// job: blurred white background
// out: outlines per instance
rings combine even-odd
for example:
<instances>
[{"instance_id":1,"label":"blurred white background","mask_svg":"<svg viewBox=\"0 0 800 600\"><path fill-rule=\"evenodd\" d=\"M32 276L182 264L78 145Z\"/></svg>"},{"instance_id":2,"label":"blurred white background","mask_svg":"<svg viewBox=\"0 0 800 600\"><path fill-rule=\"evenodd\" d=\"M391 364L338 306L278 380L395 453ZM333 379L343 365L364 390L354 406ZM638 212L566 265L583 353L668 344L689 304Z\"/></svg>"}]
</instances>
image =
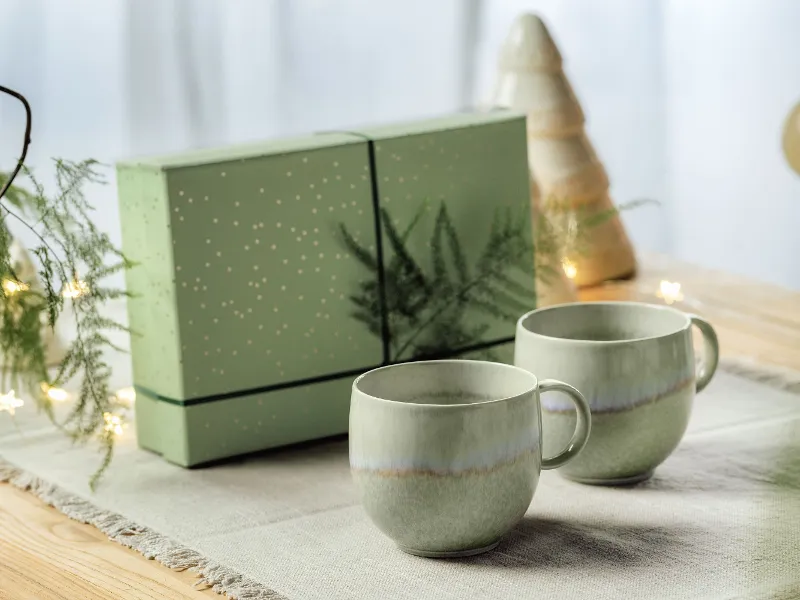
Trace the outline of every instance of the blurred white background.
<instances>
[{"instance_id":1,"label":"blurred white background","mask_svg":"<svg viewBox=\"0 0 800 600\"><path fill-rule=\"evenodd\" d=\"M800 289L800 177L790 171L780 152L780 133L787 113L800 99L800 1L789 0L367 0L0 0L0 82L26 94L34 109L34 131L29 163L45 176L49 157L95 158L109 164L130 156L437 114L481 102L490 95L498 49L514 18L520 11L536 11L546 20L565 58L565 69L587 114L589 134L611 177L613 197L619 202L643 197L658 199L662 206L641 208L624 216L637 249L671 254L679 258ZM13 99L0 99L0 169L12 168L22 136L23 113ZM100 224L120 240L114 180L111 185L92 191Z\"/></svg>"}]
</instances>

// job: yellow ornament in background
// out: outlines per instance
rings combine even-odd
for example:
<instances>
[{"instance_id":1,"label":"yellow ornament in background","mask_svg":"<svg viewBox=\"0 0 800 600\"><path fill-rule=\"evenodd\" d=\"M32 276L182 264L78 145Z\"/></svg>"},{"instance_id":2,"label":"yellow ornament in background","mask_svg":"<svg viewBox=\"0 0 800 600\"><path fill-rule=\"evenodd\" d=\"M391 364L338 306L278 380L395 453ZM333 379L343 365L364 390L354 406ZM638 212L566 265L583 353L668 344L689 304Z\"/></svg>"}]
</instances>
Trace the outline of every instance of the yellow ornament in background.
<instances>
[{"instance_id":1,"label":"yellow ornament in background","mask_svg":"<svg viewBox=\"0 0 800 600\"><path fill-rule=\"evenodd\" d=\"M783 134L783 152L790 167L800 175L800 103L798 103L791 112L785 122Z\"/></svg>"}]
</instances>

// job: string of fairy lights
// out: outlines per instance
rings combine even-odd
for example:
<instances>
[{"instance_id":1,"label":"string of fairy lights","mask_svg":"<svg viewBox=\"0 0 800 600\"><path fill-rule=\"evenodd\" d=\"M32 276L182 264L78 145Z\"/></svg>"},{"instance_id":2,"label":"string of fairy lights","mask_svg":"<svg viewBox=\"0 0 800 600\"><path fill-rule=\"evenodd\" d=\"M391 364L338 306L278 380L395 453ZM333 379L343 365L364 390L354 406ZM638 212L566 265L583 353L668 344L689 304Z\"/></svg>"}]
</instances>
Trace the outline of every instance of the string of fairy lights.
<instances>
[{"instance_id":1,"label":"string of fairy lights","mask_svg":"<svg viewBox=\"0 0 800 600\"><path fill-rule=\"evenodd\" d=\"M577 267L575 263L570 259L566 257L562 259L562 267L567 278L571 280L575 279L577 275Z\"/></svg>"},{"instance_id":2,"label":"string of fairy lights","mask_svg":"<svg viewBox=\"0 0 800 600\"><path fill-rule=\"evenodd\" d=\"M664 303L670 305L684 300L684 296L681 291L681 284L678 282L673 282L666 280L661 280L658 288L655 292L655 296L664 301ZM575 279L577 275L577 265L571 260L566 257L562 259L562 268L567 278L571 280Z\"/></svg>"},{"instance_id":3,"label":"string of fairy lights","mask_svg":"<svg viewBox=\"0 0 800 600\"><path fill-rule=\"evenodd\" d=\"M105 425L103 430L118 437L124 433L128 425L123 415L106 411L103 415ZM0 413L5 412L14 417L17 409L23 407L25 403L23 399L17 396L15 390L12 389L5 393L0 393ZM72 394L65 389L49 385L47 382L41 382L40 386L43 395L50 401L57 404L66 403L72 399ZM77 279L64 285L61 292L62 297L70 299L78 298L89 292L89 285L84 281ZM131 409L134 403L136 395L133 387L127 387L117 390L113 397L114 404L125 409ZM10 295L29 290L31 286L24 282L8 278L4 278L0 284L6 295Z\"/></svg>"},{"instance_id":4,"label":"string of fairy lights","mask_svg":"<svg viewBox=\"0 0 800 600\"><path fill-rule=\"evenodd\" d=\"M122 435L129 425L122 414L106 412L102 415L105 423L104 427L105 431L118 436ZM0 395L0 412L8 412L11 417L15 415L17 409L25 405L24 399L17 397L14 389ZM64 403L72 399L72 396L66 389L50 386L45 382L41 382L42 391L48 399L56 403ZM114 395L115 404L119 405L128 409L132 407L135 401L135 391L133 387L126 387L118 390Z\"/></svg>"},{"instance_id":5,"label":"string of fairy lights","mask_svg":"<svg viewBox=\"0 0 800 600\"><path fill-rule=\"evenodd\" d=\"M667 304L671 304L682 301L684 297L681 291L681 284L677 282L671 282L663 279L660 283L659 288L656 292L656 297L661 298Z\"/></svg>"}]
</instances>

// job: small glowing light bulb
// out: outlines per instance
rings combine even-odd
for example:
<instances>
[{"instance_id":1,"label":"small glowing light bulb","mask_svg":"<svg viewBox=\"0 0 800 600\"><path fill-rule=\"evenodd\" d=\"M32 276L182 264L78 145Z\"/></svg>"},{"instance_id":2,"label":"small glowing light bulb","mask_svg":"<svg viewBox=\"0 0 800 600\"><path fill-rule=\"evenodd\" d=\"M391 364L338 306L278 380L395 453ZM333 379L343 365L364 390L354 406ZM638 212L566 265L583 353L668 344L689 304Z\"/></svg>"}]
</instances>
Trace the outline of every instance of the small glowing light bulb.
<instances>
[{"instance_id":1,"label":"small glowing light bulb","mask_svg":"<svg viewBox=\"0 0 800 600\"><path fill-rule=\"evenodd\" d=\"M562 267L568 279L574 279L577 274L577 267L574 262L567 258L562 258Z\"/></svg>"},{"instance_id":2,"label":"small glowing light bulb","mask_svg":"<svg viewBox=\"0 0 800 600\"><path fill-rule=\"evenodd\" d=\"M23 282L7 278L2 280L2 285L3 289L7 295L12 295L21 291L25 291L29 289L29 285Z\"/></svg>"},{"instance_id":3,"label":"small glowing light bulb","mask_svg":"<svg viewBox=\"0 0 800 600\"><path fill-rule=\"evenodd\" d=\"M113 414L108 412L104 412L103 416L105 423L104 428L106 432L110 432L116 435L122 435L124 431L125 424L123 423L122 418L118 415Z\"/></svg>"},{"instance_id":4,"label":"small glowing light bulb","mask_svg":"<svg viewBox=\"0 0 800 600\"><path fill-rule=\"evenodd\" d=\"M117 399L127 406L131 406L135 401L136 397L136 393L134 387L126 387L118 390L115 395Z\"/></svg>"},{"instance_id":5,"label":"small glowing light bulb","mask_svg":"<svg viewBox=\"0 0 800 600\"><path fill-rule=\"evenodd\" d=\"M81 280L75 280L65 284L61 293L64 298L77 298L86 294L89 292L89 287L87 283Z\"/></svg>"},{"instance_id":6,"label":"small glowing light bulb","mask_svg":"<svg viewBox=\"0 0 800 600\"><path fill-rule=\"evenodd\" d=\"M681 284L677 282L673 282L662 280L659 285L659 289L656 293L656 296L663 299L667 305L683 300L683 295L681 292Z\"/></svg>"},{"instance_id":7,"label":"small glowing light bulb","mask_svg":"<svg viewBox=\"0 0 800 600\"><path fill-rule=\"evenodd\" d=\"M15 396L15 392L12 388L7 394L0 394L0 412L5 411L14 416L16 408L22 407L24 404L23 400Z\"/></svg>"},{"instance_id":8,"label":"small glowing light bulb","mask_svg":"<svg viewBox=\"0 0 800 600\"><path fill-rule=\"evenodd\" d=\"M49 400L56 402L63 402L69 399L69 393L65 390L61 388L53 387L46 383L47 382L42 382L40 385L42 392L46 395Z\"/></svg>"}]
</instances>

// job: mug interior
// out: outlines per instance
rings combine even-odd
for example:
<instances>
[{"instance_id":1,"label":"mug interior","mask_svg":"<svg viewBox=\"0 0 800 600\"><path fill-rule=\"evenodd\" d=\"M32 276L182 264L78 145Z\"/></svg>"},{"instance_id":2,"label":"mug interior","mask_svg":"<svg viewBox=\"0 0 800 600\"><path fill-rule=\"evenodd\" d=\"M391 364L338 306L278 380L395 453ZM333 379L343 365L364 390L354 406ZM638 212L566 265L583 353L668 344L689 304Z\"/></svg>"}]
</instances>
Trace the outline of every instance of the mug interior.
<instances>
[{"instance_id":1,"label":"mug interior","mask_svg":"<svg viewBox=\"0 0 800 600\"><path fill-rule=\"evenodd\" d=\"M376 398L400 403L434 405L458 405L477 404L505 400L536 390L537 380L533 375L519 368L499 363L461 360L429 361L405 363L378 368L359 377L354 385L360 392Z\"/></svg>"},{"instance_id":2,"label":"mug interior","mask_svg":"<svg viewBox=\"0 0 800 600\"><path fill-rule=\"evenodd\" d=\"M678 332L688 327L690 322L687 316L679 311L666 307L635 303L611 303L589 302L556 306L535 311L525 316L521 321L522 327L529 332L548 337L572 340L595 341L631 341L663 336Z\"/></svg>"}]
</instances>

